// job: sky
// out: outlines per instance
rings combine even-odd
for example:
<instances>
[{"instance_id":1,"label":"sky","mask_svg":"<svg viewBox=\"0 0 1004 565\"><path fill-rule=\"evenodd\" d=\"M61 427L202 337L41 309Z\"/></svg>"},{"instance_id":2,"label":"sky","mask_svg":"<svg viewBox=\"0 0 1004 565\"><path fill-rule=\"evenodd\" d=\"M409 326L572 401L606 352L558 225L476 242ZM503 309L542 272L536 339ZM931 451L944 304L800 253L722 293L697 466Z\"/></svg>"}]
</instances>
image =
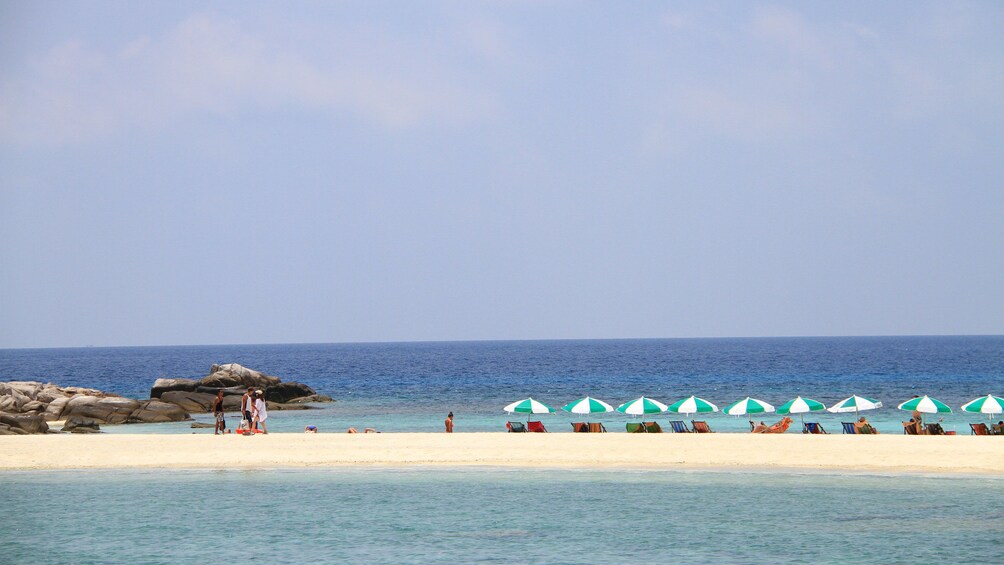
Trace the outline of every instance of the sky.
<instances>
[{"instance_id":1,"label":"sky","mask_svg":"<svg viewBox=\"0 0 1004 565\"><path fill-rule=\"evenodd\" d=\"M0 347L601 338L962 334L1004 334L1004 6L999 2L250 2L0 1Z\"/></svg>"}]
</instances>

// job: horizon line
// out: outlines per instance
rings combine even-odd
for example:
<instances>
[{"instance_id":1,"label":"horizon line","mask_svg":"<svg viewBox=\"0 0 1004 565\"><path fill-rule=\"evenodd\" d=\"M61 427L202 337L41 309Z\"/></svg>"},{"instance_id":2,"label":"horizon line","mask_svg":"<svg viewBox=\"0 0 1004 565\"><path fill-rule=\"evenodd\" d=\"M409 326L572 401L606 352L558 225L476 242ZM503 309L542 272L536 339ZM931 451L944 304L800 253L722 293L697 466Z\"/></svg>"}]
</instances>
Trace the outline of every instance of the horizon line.
<instances>
[{"instance_id":1,"label":"horizon line","mask_svg":"<svg viewBox=\"0 0 1004 565\"><path fill-rule=\"evenodd\" d=\"M226 343L150 344L122 345L88 345L21 347L0 347L0 351L39 350L145 348L170 347L224 347L326 345L369 345L479 343L571 342L592 341L632 341L739 340L802 339L843 339L866 338L925 338L1004 337L1004 334L932 334L923 334L802 335L750 336L710 336L664 337L562 338L487 339L454 339L373 341L369 340L347 341L317 342Z\"/></svg>"}]
</instances>

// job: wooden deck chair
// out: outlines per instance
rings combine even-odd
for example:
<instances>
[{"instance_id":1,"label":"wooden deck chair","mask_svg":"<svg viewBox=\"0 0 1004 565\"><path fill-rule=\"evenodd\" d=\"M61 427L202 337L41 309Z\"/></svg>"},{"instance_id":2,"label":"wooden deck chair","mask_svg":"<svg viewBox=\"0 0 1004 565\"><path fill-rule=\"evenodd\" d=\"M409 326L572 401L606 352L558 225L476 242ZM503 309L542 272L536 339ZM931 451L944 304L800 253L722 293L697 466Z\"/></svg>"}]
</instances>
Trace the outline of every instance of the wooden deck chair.
<instances>
[{"instance_id":1,"label":"wooden deck chair","mask_svg":"<svg viewBox=\"0 0 1004 565\"><path fill-rule=\"evenodd\" d=\"M853 435L857 433L854 422L841 422L844 434L849 434Z\"/></svg>"},{"instance_id":2,"label":"wooden deck chair","mask_svg":"<svg viewBox=\"0 0 1004 565\"><path fill-rule=\"evenodd\" d=\"M523 433L527 432L526 426L521 422L515 422L509 421L511 422L507 422L506 427L510 433L516 432L517 433Z\"/></svg>"},{"instance_id":3,"label":"wooden deck chair","mask_svg":"<svg viewBox=\"0 0 1004 565\"><path fill-rule=\"evenodd\" d=\"M988 427L985 423L979 423L975 424L971 423L970 425L971 429L971 435L992 435Z\"/></svg>"},{"instance_id":4,"label":"wooden deck chair","mask_svg":"<svg viewBox=\"0 0 1004 565\"><path fill-rule=\"evenodd\" d=\"M630 422L626 423L626 433L644 433L647 431L645 427L642 423L634 422Z\"/></svg>"},{"instance_id":5,"label":"wooden deck chair","mask_svg":"<svg viewBox=\"0 0 1004 565\"><path fill-rule=\"evenodd\" d=\"M692 428L695 433L714 433L705 421L696 421L692 420Z\"/></svg>"},{"instance_id":6,"label":"wooden deck chair","mask_svg":"<svg viewBox=\"0 0 1004 565\"><path fill-rule=\"evenodd\" d=\"M690 433L693 431L687 427L684 421L669 421L671 428L674 433Z\"/></svg>"},{"instance_id":7,"label":"wooden deck chair","mask_svg":"<svg viewBox=\"0 0 1004 565\"><path fill-rule=\"evenodd\" d=\"M917 427L915 422L902 422L904 430L904 435L919 435L918 432Z\"/></svg>"},{"instance_id":8,"label":"wooden deck chair","mask_svg":"<svg viewBox=\"0 0 1004 565\"><path fill-rule=\"evenodd\" d=\"M803 433L812 434L828 434L823 427L819 423L815 422L805 422L803 426Z\"/></svg>"},{"instance_id":9,"label":"wooden deck chair","mask_svg":"<svg viewBox=\"0 0 1004 565\"><path fill-rule=\"evenodd\" d=\"M585 422L572 422L571 425L574 432L579 433L583 433L591 431L588 426Z\"/></svg>"},{"instance_id":10,"label":"wooden deck chair","mask_svg":"<svg viewBox=\"0 0 1004 565\"><path fill-rule=\"evenodd\" d=\"M526 428L528 432L542 433L546 433L547 431L542 422L543 421L528 421L527 424L527 428Z\"/></svg>"},{"instance_id":11,"label":"wooden deck chair","mask_svg":"<svg viewBox=\"0 0 1004 565\"><path fill-rule=\"evenodd\" d=\"M592 433L606 433L607 431L602 423L596 422L592 422L588 424L588 431Z\"/></svg>"},{"instance_id":12,"label":"wooden deck chair","mask_svg":"<svg viewBox=\"0 0 1004 565\"><path fill-rule=\"evenodd\" d=\"M662 429L660 425L656 422L642 422L645 428L648 433L662 433Z\"/></svg>"}]
</instances>

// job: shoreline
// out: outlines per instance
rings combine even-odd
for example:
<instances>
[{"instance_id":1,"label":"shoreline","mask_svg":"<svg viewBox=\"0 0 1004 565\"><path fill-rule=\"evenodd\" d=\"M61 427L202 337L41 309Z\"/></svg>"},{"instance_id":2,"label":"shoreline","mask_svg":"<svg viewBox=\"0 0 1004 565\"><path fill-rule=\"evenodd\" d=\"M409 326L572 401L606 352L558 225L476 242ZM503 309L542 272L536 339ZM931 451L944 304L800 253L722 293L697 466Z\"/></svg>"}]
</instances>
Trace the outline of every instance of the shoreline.
<instances>
[{"instance_id":1,"label":"shoreline","mask_svg":"<svg viewBox=\"0 0 1004 565\"><path fill-rule=\"evenodd\" d=\"M915 436L893 435L866 436L781 434L777 435L729 434L508 434L500 432L446 434L442 433L321 434L277 433L247 437L236 435L215 436L211 434L159 435L144 434L0 436L0 471L95 469L259 469L341 467L473 467L701 470L788 472L809 471L868 473L930 473L946 475L1004 475L1004 440L982 436Z\"/></svg>"}]
</instances>

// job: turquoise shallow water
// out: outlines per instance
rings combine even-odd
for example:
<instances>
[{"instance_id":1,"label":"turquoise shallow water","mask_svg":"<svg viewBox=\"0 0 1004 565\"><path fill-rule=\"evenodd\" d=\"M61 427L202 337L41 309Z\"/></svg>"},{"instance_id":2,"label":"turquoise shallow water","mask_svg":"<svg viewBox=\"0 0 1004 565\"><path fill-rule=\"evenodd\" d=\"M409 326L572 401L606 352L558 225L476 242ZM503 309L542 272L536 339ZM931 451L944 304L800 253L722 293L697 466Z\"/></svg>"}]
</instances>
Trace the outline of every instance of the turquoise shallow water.
<instances>
[{"instance_id":1,"label":"turquoise shallow water","mask_svg":"<svg viewBox=\"0 0 1004 565\"><path fill-rule=\"evenodd\" d=\"M180 563L184 562L391 563L653 563L674 562L869 563L998 562L1004 545L1004 526L998 509L1004 490L1003 478L799 473L525 470L490 468L440 469L347 469L324 470L11 472L0 474L0 497L5 511L0 527L0 555L5 563Z\"/></svg>"}]
</instances>

